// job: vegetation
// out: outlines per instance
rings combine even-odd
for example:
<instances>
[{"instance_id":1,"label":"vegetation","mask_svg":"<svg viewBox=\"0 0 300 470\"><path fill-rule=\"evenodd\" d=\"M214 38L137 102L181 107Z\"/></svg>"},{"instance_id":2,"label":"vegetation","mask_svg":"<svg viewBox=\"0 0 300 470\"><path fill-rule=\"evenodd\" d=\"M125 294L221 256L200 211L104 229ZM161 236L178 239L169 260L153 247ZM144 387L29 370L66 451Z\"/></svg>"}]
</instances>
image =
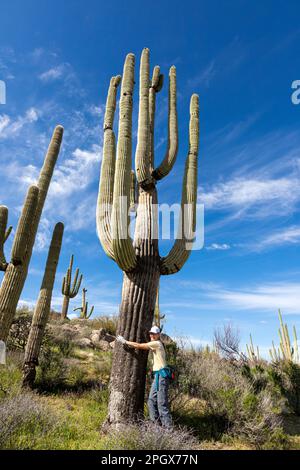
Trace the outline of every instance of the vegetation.
<instances>
[{"instance_id":1,"label":"vegetation","mask_svg":"<svg viewBox=\"0 0 300 470\"><path fill-rule=\"evenodd\" d=\"M78 267L75 272L75 276L72 284L72 271L74 259L74 255L72 255L70 261L69 268L68 266L67 272L63 279L62 287L63 301L62 311L61 315L63 319L67 318L69 303L70 299L76 297L78 293L82 280L82 276L81 274L78 280L79 272Z\"/></svg>"},{"instance_id":2,"label":"vegetation","mask_svg":"<svg viewBox=\"0 0 300 470\"><path fill-rule=\"evenodd\" d=\"M34 390L25 392L22 388L22 367L24 359L24 349L11 337L7 365L0 368L0 447L6 449L162 449L166 450L179 449L300 449L300 411L299 407L300 387L300 366L290 361L268 362L262 359L254 364L251 360L241 360L240 356L228 358L215 350L205 348L197 350L164 337L169 363L175 367L176 379L170 389L170 401L175 428L162 433L160 428L147 421L112 430L107 433L102 431L108 408L108 387L113 352L100 350L93 347L78 346L78 341L88 337L105 324L114 333L115 318L101 317L91 320L74 320L63 322L53 315L49 320L43 340ZM15 321L24 324L24 318L31 320L33 314L27 309L20 309ZM152 379L147 375L147 390Z\"/></svg>"}]
</instances>

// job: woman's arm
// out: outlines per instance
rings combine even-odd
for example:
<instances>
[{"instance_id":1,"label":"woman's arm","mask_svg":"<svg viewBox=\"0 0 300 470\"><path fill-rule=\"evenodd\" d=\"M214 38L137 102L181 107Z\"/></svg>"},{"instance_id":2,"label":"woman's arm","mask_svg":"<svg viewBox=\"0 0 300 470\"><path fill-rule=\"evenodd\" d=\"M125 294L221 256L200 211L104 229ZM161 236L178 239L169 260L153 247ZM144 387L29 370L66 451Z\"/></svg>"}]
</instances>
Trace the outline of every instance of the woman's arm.
<instances>
[{"instance_id":1,"label":"woman's arm","mask_svg":"<svg viewBox=\"0 0 300 470\"><path fill-rule=\"evenodd\" d=\"M126 341L126 345L127 345L136 349L149 350L150 350L150 348L148 344L149 343L139 343L128 341Z\"/></svg>"}]
</instances>

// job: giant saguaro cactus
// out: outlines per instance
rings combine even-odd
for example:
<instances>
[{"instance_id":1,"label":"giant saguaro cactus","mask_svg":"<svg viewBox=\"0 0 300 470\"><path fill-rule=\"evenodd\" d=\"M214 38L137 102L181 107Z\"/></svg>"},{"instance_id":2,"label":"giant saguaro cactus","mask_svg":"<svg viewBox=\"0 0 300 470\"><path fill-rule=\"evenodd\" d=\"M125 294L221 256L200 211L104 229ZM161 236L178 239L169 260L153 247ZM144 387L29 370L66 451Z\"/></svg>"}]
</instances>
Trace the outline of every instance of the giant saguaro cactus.
<instances>
[{"instance_id":1,"label":"giant saguaro cactus","mask_svg":"<svg viewBox=\"0 0 300 470\"><path fill-rule=\"evenodd\" d=\"M28 273L28 269L36 236L42 212L50 183L59 152L63 134L63 127L58 125L55 129L38 179L37 186L33 186L29 189L22 214L20 218L14 239L12 251L11 259L6 268L5 274L0 289L0 340L6 340L15 314L17 305Z\"/></svg>"},{"instance_id":2,"label":"giant saguaro cactus","mask_svg":"<svg viewBox=\"0 0 300 470\"><path fill-rule=\"evenodd\" d=\"M169 174L175 162L178 146L178 132L176 100L176 68L171 66L169 77L169 103L168 144L166 153L162 163L155 167L154 160L154 123L156 103L156 95L163 85L163 77L160 73L160 68L156 66L150 81L149 49L144 49L141 57L140 72L139 112L137 145L135 157L135 170L138 189L138 198L134 241L130 239L127 226L132 192L132 116L135 58L133 54L127 54L124 66L121 89L117 149L113 127L117 90L121 80L120 76L113 77L110 82L104 120L104 138L103 155L96 215L98 236L106 254L115 261L124 273L122 297L117 333L132 341L143 342L147 339L147 332L152 324L157 290L160 276L174 273L180 270L188 258L192 245L196 221L197 171L199 129L198 95L192 95L190 105L189 147L186 162L182 193L182 209L177 238L169 254L161 259L159 254L157 231L158 218L156 182ZM111 374L109 412L107 423L115 423L134 418L143 412L144 401L145 375L147 360L147 350L128 350L120 344L116 343Z\"/></svg>"},{"instance_id":3,"label":"giant saguaro cactus","mask_svg":"<svg viewBox=\"0 0 300 470\"><path fill-rule=\"evenodd\" d=\"M63 301L62 312L61 317L66 320L67 316L70 298L73 298L77 296L82 280L82 273L78 280L79 272L79 268L76 269L74 279L72 284L72 272L74 257L72 254L70 261L69 267L67 270L66 276L64 276L62 286Z\"/></svg>"},{"instance_id":4,"label":"giant saguaro cactus","mask_svg":"<svg viewBox=\"0 0 300 470\"><path fill-rule=\"evenodd\" d=\"M89 319L91 316L94 310L94 306L93 305L89 313L88 308L88 302L86 301L86 297L87 289L83 288L82 291L82 303L81 307L74 308L73 311L75 311L79 310L80 312L80 318L83 319Z\"/></svg>"},{"instance_id":5,"label":"giant saguaro cactus","mask_svg":"<svg viewBox=\"0 0 300 470\"><path fill-rule=\"evenodd\" d=\"M38 359L46 325L50 312L52 293L61 247L64 228L63 223L57 223L54 229L48 255L45 270L37 303L35 308L28 338L26 346L23 367L23 385L26 386L32 387L35 379L36 371L36 365L38 365Z\"/></svg>"}]
</instances>

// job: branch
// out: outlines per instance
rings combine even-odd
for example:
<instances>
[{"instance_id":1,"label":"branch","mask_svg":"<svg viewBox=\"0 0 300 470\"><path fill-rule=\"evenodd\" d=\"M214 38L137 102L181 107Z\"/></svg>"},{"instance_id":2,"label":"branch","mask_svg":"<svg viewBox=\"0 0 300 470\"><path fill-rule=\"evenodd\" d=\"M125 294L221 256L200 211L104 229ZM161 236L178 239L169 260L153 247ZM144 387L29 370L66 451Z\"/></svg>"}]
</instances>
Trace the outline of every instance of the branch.
<instances>
[{"instance_id":1,"label":"branch","mask_svg":"<svg viewBox=\"0 0 300 470\"><path fill-rule=\"evenodd\" d=\"M157 169L155 169L152 175L156 180L159 180L166 176L171 170L176 160L177 153L178 149L178 128L177 115L176 92L176 70L175 66L171 66L169 73L169 106L168 129L168 147L164 159Z\"/></svg>"},{"instance_id":2,"label":"branch","mask_svg":"<svg viewBox=\"0 0 300 470\"><path fill-rule=\"evenodd\" d=\"M121 80L121 76L116 76L111 79L107 97L104 121L104 135L103 154L100 179L98 196L96 214L97 233L102 246L105 252L110 258L115 259L112 246L111 225L111 215L113 199L115 164L116 155L115 140L115 135L113 129L114 118L116 106L116 99L117 89Z\"/></svg>"},{"instance_id":3,"label":"branch","mask_svg":"<svg viewBox=\"0 0 300 470\"><path fill-rule=\"evenodd\" d=\"M132 155L132 98L134 83L134 66L135 58L133 54L128 54L126 58L124 66L120 101L119 124L119 131L117 149L117 155L114 184L112 219L112 243L114 256L117 263L123 271L128 272L133 270L136 266L137 260L129 233L129 224L130 220L129 216L130 196Z\"/></svg>"},{"instance_id":4,"label":"branch","mask_svg":"<svg viewBox=\"0 0 300 470\"><path fill-rule=\"evenodd\" d=\"M161 90L163 85L164 77L160 72L160 67L155 65L153 72L151 86L149 92L149 130L150 128L149 135L149 156L150 166L151 172L153 172L154 162L154 132L155 118L156 98L156 94Z\"/></svg>"},{"instance_id":5,"label":"branch","mask_svg":"<svg viewBox=\"0 0 300 470\"><path fill-rule=\"evenodd\" d=\"M189 142L189 150L186 162L182 193L181 210L177 238L173 247L167 256L161 259L161 274L166 275L178 272L183 266L189 257L195 232L196 224L197 179L198 154L199 136L199 110L198 95L195 94L191 96L190 109Z\"/></svg>"},{"instance_id":6,"label":"branch","mask_svg":"<svg viewBox=\"0 0 300 470\"><path fill-rule=\"evenodd\" d=\"M136 176L138 184L145 189L154 183L150 173L149 148L148 149L149 133L149 49L144 48L142 52L140 66L140 73L139 104L138 127L138 132L136 152L135 156Z\"/></svg>"}]
</instances>

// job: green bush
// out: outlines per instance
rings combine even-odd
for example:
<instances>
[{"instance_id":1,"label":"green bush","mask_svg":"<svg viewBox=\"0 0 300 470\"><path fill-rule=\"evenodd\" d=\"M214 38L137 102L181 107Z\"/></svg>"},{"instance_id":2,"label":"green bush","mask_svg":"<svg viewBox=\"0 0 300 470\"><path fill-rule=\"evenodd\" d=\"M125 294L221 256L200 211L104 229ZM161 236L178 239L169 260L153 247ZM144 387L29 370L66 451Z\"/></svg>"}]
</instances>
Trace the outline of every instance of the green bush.
<instances>
[{"instance_id":1,"label":"green bush","mask_svg":"<svg viewBox=\"0 0 300 470\"><path fill-rule=\"evenodd\" d=\"M116 335L118 317L116 316L101 316L88 320L88 325L93 329L97 329L104 328L107 332L108 333L114 336Z\"/></svg>"}]
</instances>

